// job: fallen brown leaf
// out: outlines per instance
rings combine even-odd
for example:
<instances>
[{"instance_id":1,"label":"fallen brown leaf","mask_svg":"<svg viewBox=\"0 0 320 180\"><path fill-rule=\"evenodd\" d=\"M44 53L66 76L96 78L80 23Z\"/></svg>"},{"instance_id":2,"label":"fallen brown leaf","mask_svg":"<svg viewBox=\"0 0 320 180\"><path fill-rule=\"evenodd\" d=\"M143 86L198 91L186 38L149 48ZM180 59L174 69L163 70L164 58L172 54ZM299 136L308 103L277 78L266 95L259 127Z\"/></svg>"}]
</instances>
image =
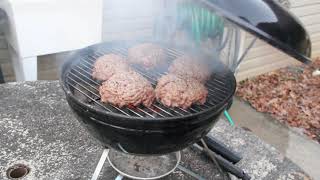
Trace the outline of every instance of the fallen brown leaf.
<instances>
[{"instance_id":1,"label":"fallen brown leaf","mask_svg":"<svg viewBox=\"0 0 320 180\"><path fill-rule=\"evenodd\" d=\"M306 135L320 142L320 76L312 76L313 71L320 68L320 58L318 58L310 65L304 65L284 68L265 74L258 76L255 78L242 81L238 83L236 95L249 102L257 111L270 113L274 117L280 121L285 123L293 127L303 128Z\"/></svg>"}]
</instances>

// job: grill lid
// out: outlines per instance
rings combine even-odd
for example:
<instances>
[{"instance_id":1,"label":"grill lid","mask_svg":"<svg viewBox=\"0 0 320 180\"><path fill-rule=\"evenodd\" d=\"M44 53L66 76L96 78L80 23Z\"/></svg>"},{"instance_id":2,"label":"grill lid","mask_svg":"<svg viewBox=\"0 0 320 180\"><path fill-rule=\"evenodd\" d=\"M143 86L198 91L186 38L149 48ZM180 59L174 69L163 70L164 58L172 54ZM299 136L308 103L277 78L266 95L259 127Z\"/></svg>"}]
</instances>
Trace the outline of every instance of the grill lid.
<instances>
[{"instance_id":1,"label":"grill lid","mask_svg":"<svg viewBox=\"0 0 320 180\"><path fill-rule=\"evenodd\" d=\"M311 42L308 34L299 20L292 14L279 4L273 0L202 0L198 0L222 16L249 32L287 54L304 63L311 63Z\"/></svg>"}]
</instances>

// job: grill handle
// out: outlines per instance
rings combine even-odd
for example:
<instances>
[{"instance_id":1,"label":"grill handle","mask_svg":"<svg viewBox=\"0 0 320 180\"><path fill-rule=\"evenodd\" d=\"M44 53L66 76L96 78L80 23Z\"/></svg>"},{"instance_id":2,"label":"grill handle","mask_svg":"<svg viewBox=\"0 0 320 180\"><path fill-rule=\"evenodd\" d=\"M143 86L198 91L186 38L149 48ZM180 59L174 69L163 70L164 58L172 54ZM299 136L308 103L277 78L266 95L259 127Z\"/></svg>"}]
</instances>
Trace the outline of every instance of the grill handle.
<instances>
[{"instance_id":1,"label":"grill handle","mask_svg":"<svg viewBox=\"0 0 320 180\"><path fill-rule=\"evenodd\" d=\"M230 150L221 142L214 138L209 136L205 136L203 139L207 145L210 150L221 156L227 160L235 164L241 160L242 158L234 152ZM202 147L203 147L203 145L200 141L196 143Z\"/></svg>"},{"instance_id":2,"label":"grill handle","mask_svg":"<svg viewBox=\"0 0 320 180\"><path fill-rule=\"evenodd\" d=\"M223 169L225 171L235 176L240 179L245 180L250 180L251 178L250 176L241 169L227 160L209 149L205 148L202 147L197 144L194 144L194 147L198 149L203 152L204 152L204 154L214 161L215 158L217 165Z\"/></svg>"},{"instance_id":3,"label":"grill handle","mask_svg":"<svg viewBox=\"0 0 320 180\"><path fill-rule=\"evenodd\" d=\"M250 176L241 169L236 166L222 157L218 155L215 156L218 163L221 167L222 168L226 171L243 180L250 180L251 178Z\"/></svg>"}]
</instances>

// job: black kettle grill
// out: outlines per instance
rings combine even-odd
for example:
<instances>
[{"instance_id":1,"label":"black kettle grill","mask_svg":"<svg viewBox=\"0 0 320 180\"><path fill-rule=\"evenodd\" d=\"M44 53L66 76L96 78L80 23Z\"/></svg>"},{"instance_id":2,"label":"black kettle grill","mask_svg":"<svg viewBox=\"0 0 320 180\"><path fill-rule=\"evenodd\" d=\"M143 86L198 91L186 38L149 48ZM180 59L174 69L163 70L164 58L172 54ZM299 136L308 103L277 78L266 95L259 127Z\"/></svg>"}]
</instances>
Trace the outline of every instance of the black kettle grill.
<instances>
[{"instance_id":1,"label":"black kettle grill","mask_svg":"<svg viewBox=\"0 0 320 180\"><path fill-rule=\"evenodd\" d=\"M235 93L236 81L233 72L220 61L216 61L223 56L216 57L212 75L206 84L209 92L205 105L193 105L190 109L169 108L156 101L150 108L141 106L121 108L101 102L98 90L100 83L91 77L93 64L97 58L107 53L117 53L126 56L127 50L137 42L116 41L97 44L77 51L63 66L60 77L60 81L68 102L75 115L85 128L105 146L110 147L122 152L142 155L165 154L181 150L197 142L209 132ZM240 27L302 62L306 63L310 62L311 46L310 40L306 31L299 21L288 11L272 0L196 0L217 14L233 27ZM155 86L159 77L167 73L166 70L152 71L147 71L137 65L132 67L146 78ZM183 54L185 50L162 42L154 42L163 47L170 61ZM227 44L219 50L236 51L235 47L231 50Z\"/></svg>"}]
</instances>

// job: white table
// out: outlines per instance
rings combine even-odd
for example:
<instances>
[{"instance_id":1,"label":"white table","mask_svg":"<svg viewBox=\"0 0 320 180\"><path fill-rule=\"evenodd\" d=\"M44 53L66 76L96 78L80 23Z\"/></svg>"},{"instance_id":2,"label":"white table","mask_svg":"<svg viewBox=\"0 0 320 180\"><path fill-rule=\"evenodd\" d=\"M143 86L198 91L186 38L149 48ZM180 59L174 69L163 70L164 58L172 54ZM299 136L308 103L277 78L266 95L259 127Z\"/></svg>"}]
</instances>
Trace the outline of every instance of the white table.
<instances>
[{"instance_id":1,"label":"white table","mask_svg":"<svg viewBox=\"0 0 320 180\"><path fill-rule=\"evenodd\" d=\"M102 0L0 0L0 9L3 9L7 15L7 24L5 27L5 36L8 42L11 56L17 81L33 80L37 80L37 56L73 50L77 49L100 42L102 38L102 18L103 4Z\"/></svg>"}]
</instances>

